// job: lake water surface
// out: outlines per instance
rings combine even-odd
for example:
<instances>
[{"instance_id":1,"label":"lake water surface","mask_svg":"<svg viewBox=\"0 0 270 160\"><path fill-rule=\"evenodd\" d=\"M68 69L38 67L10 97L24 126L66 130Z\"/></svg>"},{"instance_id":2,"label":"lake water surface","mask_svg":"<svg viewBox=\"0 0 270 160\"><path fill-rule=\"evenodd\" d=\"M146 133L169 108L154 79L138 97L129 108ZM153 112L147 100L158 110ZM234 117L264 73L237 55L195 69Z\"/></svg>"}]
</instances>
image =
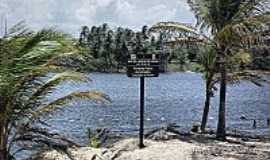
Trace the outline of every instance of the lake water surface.
<instances>
[{"instance_id":1,"label":"lake water surface","mask_svg":"<svg viewBox=\"0 0 270 160\"><path fill-rule=\"evenodd\" d=\"M125 134L137 134L139 126L139 79L135 78L129 78L124 74L108 74L94 73L89 75L93 81L86 84L77 84L70 82L65 83L58 88L52 95L48 97L50 99L63 96L75 90L96 90L104 92L110 96L112 103L108 104L94 104L88 101L79 101L71 104L62 111L58 111L47 120L53 130L70 136L79 142L84 144L87 142L86 131L87 128L110 128L111 130ZM146 84L145 111L145 128L149 129L163 126L171 123L175 123L183 128L189 128L195 123L200 122L203 109L205 88L205 84L201 74L193 73L169 73L167 74L162 74L157 78L147 78L145 84ZM227 128L236 129L257 134L270 135L270 127L267 127L266 119L270 117L270 86L259 87L248 81L243 81L239 84L229 85L227 95ZM217 124L218 102L218 91L212 101L208 124L210 128L215 128ZM252 125L252 120L240 120L241 115L249 119L262 119L257 122L258 128L253 130Z\"/></svg>"}]
</instances>

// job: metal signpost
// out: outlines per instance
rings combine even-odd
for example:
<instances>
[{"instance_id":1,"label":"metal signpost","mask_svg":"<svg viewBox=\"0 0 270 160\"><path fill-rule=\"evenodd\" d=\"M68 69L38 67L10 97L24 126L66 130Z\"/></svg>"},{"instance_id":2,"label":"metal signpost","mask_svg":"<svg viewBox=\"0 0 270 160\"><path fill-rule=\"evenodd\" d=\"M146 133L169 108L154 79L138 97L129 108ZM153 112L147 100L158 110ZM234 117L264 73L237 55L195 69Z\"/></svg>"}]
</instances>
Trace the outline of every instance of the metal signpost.
<instances>
[{"instance_id":1,"label":"metal signpost","mask_svg":"<svg viewBox=\"0 0 270 160\"><path fill-rule=\"evenodd\" d=\"M145 77L158 77L159 75L159 66L160 62L159 55L157 54L131 54L128 59L127 69L127 73L128 77L139 77L140 79L140 122L139 141L139 147L142 148L144 147L143 139L144 133L144 87Z\"/></svg>"}]
</instances>

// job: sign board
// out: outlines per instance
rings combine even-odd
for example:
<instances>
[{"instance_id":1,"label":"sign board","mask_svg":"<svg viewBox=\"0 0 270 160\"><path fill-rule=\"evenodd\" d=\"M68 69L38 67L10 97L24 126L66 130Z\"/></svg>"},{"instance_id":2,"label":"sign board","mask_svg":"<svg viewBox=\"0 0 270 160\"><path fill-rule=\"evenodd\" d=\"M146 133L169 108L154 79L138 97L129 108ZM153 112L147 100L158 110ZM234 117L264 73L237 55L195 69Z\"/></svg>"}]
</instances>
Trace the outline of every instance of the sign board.
<instances>
[{"instance_id":1,"label":"sign board","mask_svg":"<svg viewBox=\"0 0 270 160\"><path fill-rule=\"evenodd\" d=\"M159 71L160 59L158 54L132 54L128 56L127 72L127 76L130 77L158 77L159 75Z\"/></svg>"},{"instance_id":2,"label":"sign board","mask_svg":"<svg viewBox=\"0 0 270 160\"><path fill-rule=\"evenodd\" d=\"M144 129L144 88L145 88L144 84L145 78L143 77L158 77L160 68L159 69L160 63L160 58L158 54L143 54L139 53L137 54L133 54L129 55L128 59L127 68L127 76L130 77L140 77L140 123L139 142L139 147L142 148L144 147L143 141Z\"/></svg>"}]
</instances>

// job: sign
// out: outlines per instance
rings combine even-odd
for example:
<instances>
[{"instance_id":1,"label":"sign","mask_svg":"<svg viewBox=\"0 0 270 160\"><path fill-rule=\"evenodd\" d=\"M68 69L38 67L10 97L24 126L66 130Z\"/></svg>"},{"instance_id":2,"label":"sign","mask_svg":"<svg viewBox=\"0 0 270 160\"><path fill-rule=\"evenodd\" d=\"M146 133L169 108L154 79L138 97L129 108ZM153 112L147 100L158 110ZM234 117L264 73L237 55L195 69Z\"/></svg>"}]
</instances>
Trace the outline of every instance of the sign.
<instances>
[{"instance_id":1,"label":"sign","mask_svg":"<svg viewBox=\"0 0 270 160\"><path fill-rule=\"evenodd\" d=\"M159 68L160 62L159 55L157 54L132 54L128 56L127 73L128 77L158 77L159 75Z\"/></svg>"},{"instance_id":2,"label":"sign","mask_svg":"<svg viewBox=\"0 0 270 160\"><path fill-rule=\"evenodd\" d=\"M145 77L158 77L159 73L160 58L158 54L132 54L128 57L127 72L127 76L130 77L140 77L140 121L139 140L139 148L144 148L145 146L143 142L144 132L144 101L145 93L144 95L145 85Z\"/></svg>"}]
</instances>

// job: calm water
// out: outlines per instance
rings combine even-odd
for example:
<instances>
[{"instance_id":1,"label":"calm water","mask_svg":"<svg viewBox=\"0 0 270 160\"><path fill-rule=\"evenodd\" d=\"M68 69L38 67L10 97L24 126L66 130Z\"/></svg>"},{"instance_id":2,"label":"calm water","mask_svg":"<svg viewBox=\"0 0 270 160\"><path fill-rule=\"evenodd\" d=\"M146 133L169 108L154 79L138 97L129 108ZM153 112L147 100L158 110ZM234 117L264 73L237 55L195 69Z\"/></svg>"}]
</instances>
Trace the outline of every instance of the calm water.
<instances>
[{"instance_id":1,"label":"calm water","mask_svg":"<svg viewBox=\"0 0 270 160\"><path fill-rule=\"evenodd\" d=\"M137 134L139 123L139 79L128 78L125 74L105 74L95 73L89 75L93 81L86 84L76 84L71 82L61 85L48 99L64 96L72 91L79 90L96 90L104 92L108 94L113 102L109 104L94 104L88 101L78 101L71 104L62 111L58 111L47 120L53 130L67 135L84 144L87 142L86 133L86 128L100 128L105 127L124 134ZM189 128L195 123L200 121L202 113L204 101L205 85L201 74L187 73L171 73L161 75L157 78L150 78L146 79L145 118L145 128L149 129L162 126L171 123L175 123L184 128ZM270 127L267 128L266 119L270 117L270 85L262 87L258 87L247 81L242 81L240 84L228 86L227 101L227 128L237 129L258 134L265 134L270 135ZM218 101L218 92L212 100L212 103L209 118L209 126L215 129L217 121ZM241 114L251 119L263 119L257 123L258 129L252 129L252 120L240 120Z\"/></svg>"}]
</instances>

